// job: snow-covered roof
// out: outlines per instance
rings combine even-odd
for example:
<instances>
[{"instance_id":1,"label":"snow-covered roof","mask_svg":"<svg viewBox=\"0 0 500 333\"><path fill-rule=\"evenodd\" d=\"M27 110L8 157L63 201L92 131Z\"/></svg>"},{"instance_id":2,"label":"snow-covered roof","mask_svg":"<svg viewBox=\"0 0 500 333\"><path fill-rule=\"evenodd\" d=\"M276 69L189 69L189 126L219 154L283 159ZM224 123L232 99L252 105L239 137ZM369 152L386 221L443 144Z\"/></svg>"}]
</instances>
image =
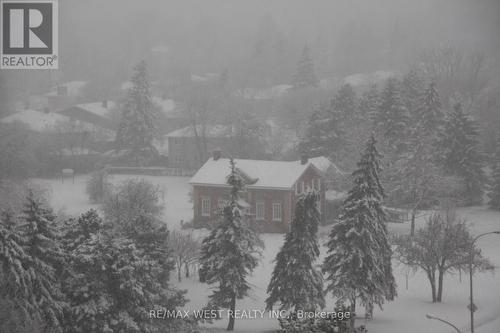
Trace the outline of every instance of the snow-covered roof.
<instances>
[{"instance_id":1,"label":"snow-covered roof","mask_svg":"<svg viewBox=\"0 0 500 333\"><path fill-rule=\"evenodd\" d=\"M64 148L60 151L61 155L66 156L70 156L89 155L98 155L99 153L93 150L83 147L74 147L70 149L68 148Z\"/></svg>"},{"instance_id":2,"label":"snow-covered roof","mask_svg":"<svg viewBox=\"0 0 500 333\"><path fill-rule=\"evenodd\" d=\"M1 119L1 123L6 123L21 122L27 125L31 130L41 132L46 131L50 131L56 128L59 122L68 121L68 118L62 115L55 113L49 113L38 111L28 109L8 116Z\"/></svg>"},{"instance_id":3,"label":"snow-covered roof","mask_svg":"<svg viewBox=\"0 0 500 333\"><path fill-rule=\"evenodd\" d=\"M110 109L114 108L116 105L114 102L110 101L107 102L107 107L104 107L103 102L84 103L75 105L75 107L77 107L102 117L109 118L110 118Z\"/></svg>"},{"instance_id":4,"label":"snow-covered roof","mask_svg":"<svg viewBox=\"0 0 500 333\"><path fill-rule=\"evenodd\" d=\"M242 97L248 99L264 100L278 98L283 96L294 86L287 84L280 84L264 89L260 89L247 88L239 92Z\"/></svg>"},{"instance_id":5,"label":"snow-covered roof","mask_svg":"<svg viewBox=\"0 0 500 333\"><path fill-rule=\"evenodd\" d=\"M65 95L73 97L78 96L80 95L82 90L87 83L87 81L71 81L63 83L58 85L61 86L66 87L67 91ZM58 86L52 87L52 88L50 92L45 95L47 96L57 96L58 94Z\"/></svg>"},{"instance_id":6,"label":"snow-covered roof","mask_svg":"<svg viewBox=\"0 0 500 333\"><path fill-rule=\"evenodd\" d=\"M342 175L343 175L347 174L343 171L334 163L328 158L324 156L318 156L320 157L309 158L309 161L314 164L316 168L320 170L321 172L325 172L329 170L330 168L336 172Z\"/></svg>"},{"instance_id":7,"label":"snow-covered roof","mask_svg":"<svg viewBox=\"0 0 500 333\"><path fill-rule=\"evenodd\" d=\"M394 71L384 70L380 70L370 73L358 73L347 76L342 79L343 83L349 84L354 87L359 86L374 84L387 80L387 79L398 75L398 73Z\"/></svg>"},{"instance_id":8,"label":"snow-covered roof","mask_svg":"<svg viewBox=\"0 0 500 333\"><path fill-rule=\"evenodd\" d=\"M232 133L232 129L230 126L220 125L207 125L205 128L205 137L230 137ZM189 126L182 128L169 133L165 136L168 138L193 137L195 136L192 126ZM202 132L202 126L197 126L197 132L200 133Z\"/></svg>"},{"instance_id":9,"label":"snow-covered roof","mask_svg":"<svg viewBox=\"0 0 500 333\"><path fill-rule=\"evenodd\" d=\"M217 79L221 76L220 75L219 73L206 73L201 75L195 74L191 74L191 76L190 78L192 82L200 82L198 83L212 81Z\"/></svg>"},{"instance_id":10,"label":"snow-covered roof","mask_svg":"<svg viewBox=\"0 0 500 333\"><path fill-rule=\"evenodd\" d=\"M235 159L236 167L247 176L257 181L247 185L247 187L286 189L290 189L305 171L310 167L316 168L311 162L302 165L299 161L277 161L259 160ZM223 186L226 185L226 178L230 173L230 166L229 159L225 158L220 158L216 160L210 158L198 171L190 180L190 184Z\"/></svg>"}]
</instances>

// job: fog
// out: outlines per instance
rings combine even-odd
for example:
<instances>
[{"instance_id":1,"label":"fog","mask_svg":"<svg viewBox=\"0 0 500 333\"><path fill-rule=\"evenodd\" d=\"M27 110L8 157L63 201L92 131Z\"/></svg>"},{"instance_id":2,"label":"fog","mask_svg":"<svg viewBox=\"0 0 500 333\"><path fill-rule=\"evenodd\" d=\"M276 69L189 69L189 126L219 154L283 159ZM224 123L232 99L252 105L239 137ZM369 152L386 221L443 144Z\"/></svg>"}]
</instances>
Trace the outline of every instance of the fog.
<instances>
[{"instance_id":1,"label":"fog","mask_svg":"<svg viewBox=\"0 0 500 333\"><path fill-rule=\"evenodd\" d=\"M60 2L60 32L61 64L59 74L52 73L50 81L65 81L77 78L116 80L125 79L131 65L141 59L153 59L162 63L168 74L183 71L194 73L217 72L228 69L234 77L247 82L258 61L273 69L267 77L255 79L252 85L288 81L302 48L307 44L310 48L319 76L339 76L385 68L401 68L416 60L417 55L424 49L448 43L465 48L482 50L492 62L500 49L500 40L497 35L500 30L500 2L495 0L468 1L464 0L420 0L332 1L318 0L312 1L282 0L234 1L224 0L202 1L197 0L181 1L104 1L92 0L88 1L66 0ZM152 52L153 46L162 46L161 52Z\"/></svg>"}]
</instances>

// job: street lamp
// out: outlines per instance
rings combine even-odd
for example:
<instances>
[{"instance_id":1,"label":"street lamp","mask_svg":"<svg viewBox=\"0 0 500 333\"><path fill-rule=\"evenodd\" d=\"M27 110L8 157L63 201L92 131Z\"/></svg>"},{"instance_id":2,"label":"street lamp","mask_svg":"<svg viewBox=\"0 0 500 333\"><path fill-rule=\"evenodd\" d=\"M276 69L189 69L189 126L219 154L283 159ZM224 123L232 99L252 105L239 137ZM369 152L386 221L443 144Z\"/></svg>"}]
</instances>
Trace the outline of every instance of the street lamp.
<instances>
[{"instance_id":1,"label":"street lamp","mask_svg":"<svg viewBox=\"0 0 500 333\"><path fill-rule=\"evenodd\" d=\"M456 326L445 320L431 315L430 314L426 314L426 318L431 319L437 320L442 322L454 328L458 333L462 333Z\"/></svg>"},{"instance_id":2,"label":"street lamp","mask_svg":"<svg viewBox=\"0 0 500 333\"><path fill-rule=\"evenodd\" d=\"M470 246L469 261L469 271L470 275L469 279L470 285L470 302L468 306L468 308L470 311L470 327L471 325L470 333L474 333L474 313L477 309L473 301L473 266L474 246L475 242L480 238L487 235L492 234L499 234L500 236L500 231L493 231L485 233L479 235L474 238Z\"/></svg>"}]
</instances>

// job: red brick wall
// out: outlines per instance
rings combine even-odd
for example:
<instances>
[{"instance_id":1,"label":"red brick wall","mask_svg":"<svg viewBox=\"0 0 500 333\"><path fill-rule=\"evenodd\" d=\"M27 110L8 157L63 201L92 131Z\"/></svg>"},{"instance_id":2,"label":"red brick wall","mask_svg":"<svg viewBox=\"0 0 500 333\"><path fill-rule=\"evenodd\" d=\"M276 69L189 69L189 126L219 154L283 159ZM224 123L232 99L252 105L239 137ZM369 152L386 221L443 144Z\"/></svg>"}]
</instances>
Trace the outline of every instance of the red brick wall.
<instances>
[{"instance_id":1,"label":"red brick wall","mask_svg":"<svg viewBox=\"0 0 500 333\"><path fill-rule=\"evenodd\" d=\"M295 187L291 190L275 190L265 189L247 188L243 198L250 205L249 212L252 222L261 232L286 232L293 217L293 213L297 197L295 194ZM229 188L225 187L207 186L193 186L193 206L194 216L193 221L196 227L200 227L216 220L217 218L218 203L219 199L229 200ZM303 180L305 189L312 186L312 179L322 178L314 168L308 168L298 181L299 185ZM282 207L282 221L273 221L272 205L277 202L281 203ZM202 199L205 197L211 198L210 217L202 216L201 211ZM320 191L321 209L322 219L325 215L326 208L325 197L325 187L324 180L321 179ZM264 202L265 217L264 220L256 221L256 203L260 201Z\"/></svg>"},{"instance_id":2,"label":"red brick wall","mask_svg":"<svg viewBox=\"0 0 500 333\"><path fill-rule=\"evenodd\" d=\"M260 231L265 232L283 232L287 230L291 219L292 210L291 205L291 191L283 190L251 189L250 187L242 197L250 206L249 211L251 222L255 224ZM229 200L229 188L210 186L193 186L193 209L194 215L193 221L196 227L200 227L217 220L217 212L219 199ZM272 216L272 204L278 202L282 204L282 221L273 221ZM257 201L264 201L265 217L264 221L255 221L256 205ZM203 197L210 198L211 207L210 212L210 217L202 215L201 209Z\"/></svg>"},{"instance_id":3,"label":"red brick wall","mask_svg":"<svg viewBox=\"0 0 500 333\"><path fill-rule=\"evenodd\" d=\"M251 207L250 212L253 221L262 232L285 232L288 230L292 215L291 198L291 191L287 190L278 190L256 189L248 189L248 201ZM281 203L282 211L282 221L273 221L273 203ZM256 205L259 201L264 203L264 220L256 220Z\"/></svg>"}]
</instances>

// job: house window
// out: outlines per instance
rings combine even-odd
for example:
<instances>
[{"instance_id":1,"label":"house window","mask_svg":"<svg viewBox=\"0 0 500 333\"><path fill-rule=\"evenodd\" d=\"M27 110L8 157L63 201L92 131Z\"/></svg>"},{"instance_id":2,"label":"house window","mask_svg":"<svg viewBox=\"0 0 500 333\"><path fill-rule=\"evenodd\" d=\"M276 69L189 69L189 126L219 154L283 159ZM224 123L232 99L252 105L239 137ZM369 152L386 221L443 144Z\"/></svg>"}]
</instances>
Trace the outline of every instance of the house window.
<instances>
[{"instance_id":1,"label":"house window","mask_svg":"<svg viewBox=\"0 0 500 333\"><path fill-rule=\"evenodd\" d=\"M272 207L273 209L273 221L282 221L282 207L281 203L273 203Z\"/></svg>"},{"instance_id":2,"label":"house window","mask_svg":"<svg viewBox=\"0 0 500 333\"><path fill-rule=\"evenodd\" d=\"M264 220L265 216L265 203L262 201L256 203L256 220Z\"/></svg>"},{"instance_id":3,"label":"house window","mask_svg":"<svg viewBox=\"0 0 500 333\"><path fill-rule=\"evenodd\" d=\"M304 193L305 191L305 184L303 180L301 183L301 193Z\"/></svg>"},{"instance_id":4,"label":"house window","mask_svg":"<svg viewBox=\"0 0 500 333\"><path fill-rule=\"evenodd\" d=\"M298 195L300 194L300 190L298 182L296 183L295 184L295 194Z\"/></svg>"},{"instance_id":5,"label":"house window","mask_svg":"<svg viewBox=\"0 0 500 333\"><path fill-rule=\"evenodd\" d=\"M204 216L210 216L210 211L211 207L210 206L211 204L210 197L202 197L201 206L201 215Z\"/></svg>"}]
</instances>

